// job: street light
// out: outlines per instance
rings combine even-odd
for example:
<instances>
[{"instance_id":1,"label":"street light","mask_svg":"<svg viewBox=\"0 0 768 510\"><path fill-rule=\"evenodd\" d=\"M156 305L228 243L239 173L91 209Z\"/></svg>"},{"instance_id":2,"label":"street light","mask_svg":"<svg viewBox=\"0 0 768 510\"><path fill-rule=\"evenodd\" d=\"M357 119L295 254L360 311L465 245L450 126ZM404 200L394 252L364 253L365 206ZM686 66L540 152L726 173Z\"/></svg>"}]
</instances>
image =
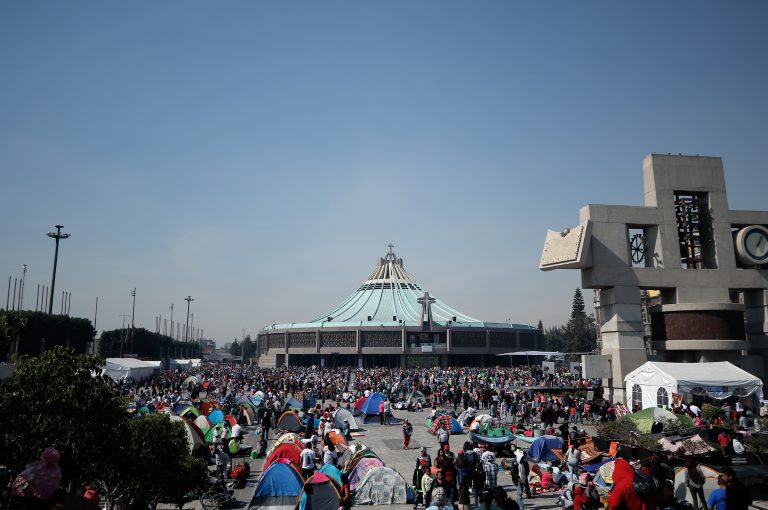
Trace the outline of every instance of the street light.
<instances>
[{"instance_id":1,"label":"street light","mask_svg":"<svg viewBox=\"0 0 768 510\"><path fill-rule=\"evenodd\" d=\"M59 243L60 239L65 239L70 237L70 234L60 232L64 225L55 225L57 231L47 233L47 236L55 239L55 252L51 286L49 296L48 314L52 314L53 301L54 297L55 284Z\"/></svg>"},{"instance_id":2,"label":"street light","mask_svg":"<svg viewBox=\"0 0 768 510\"><path fill-rule=\"evenodd\" d=\"M188 338L189 322L190 302L194 300L191 296L188 296L183 300L187 301L188 305L186 321L185 336L185 340L186 342Z\"/></svg>"}]
</instances>

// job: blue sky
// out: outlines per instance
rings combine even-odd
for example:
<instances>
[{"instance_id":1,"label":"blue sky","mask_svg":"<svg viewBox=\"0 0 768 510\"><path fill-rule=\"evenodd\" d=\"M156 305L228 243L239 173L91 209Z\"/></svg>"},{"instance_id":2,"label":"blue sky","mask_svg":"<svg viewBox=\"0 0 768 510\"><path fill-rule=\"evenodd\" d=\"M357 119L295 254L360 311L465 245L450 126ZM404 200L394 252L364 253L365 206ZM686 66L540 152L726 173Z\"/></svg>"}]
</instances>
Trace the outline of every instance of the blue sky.
<instances>
[{"instance_id":1,"label":"blue sky","mask_svg":"<svg viewBox=\"0 0 768 510\"><path fill-rule=\"evenodd\" d=\"M330 311L366 278L391 241L417 281L454 308L489 321L565 323L579 275L574 271L539 272L537 267L546 231L578 223L578 209L587 203L642 204L642 158L651 152L714 155L723 157L731 209L766 209L768 130L768 4L761 2L440 2L1 2L0 20L0 283L29 266L25 304L34 306L36 283L50 283L54 243L44 235L58 222L73 236L61 244L56 290L72 291L72 315L91 317L99 295L98 329L120 327L131 306L130 290L137 287L136 324L149 327L175 303L176 319L184 317L184 296L193 295L194 324L222 343L275 322L303 321Z\"/></svg>"}]
</instances>

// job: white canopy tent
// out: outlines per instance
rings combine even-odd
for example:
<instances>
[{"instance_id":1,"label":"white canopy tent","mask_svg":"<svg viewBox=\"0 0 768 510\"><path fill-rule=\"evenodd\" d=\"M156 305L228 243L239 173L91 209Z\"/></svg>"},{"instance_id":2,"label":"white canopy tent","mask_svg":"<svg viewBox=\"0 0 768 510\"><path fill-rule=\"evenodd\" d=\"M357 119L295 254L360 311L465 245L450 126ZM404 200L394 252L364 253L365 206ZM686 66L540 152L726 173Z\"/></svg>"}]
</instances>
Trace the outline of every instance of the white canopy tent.
<instances>
[{"instance_id":1,"label":"white canopy tent","mask_svg":"<svg viewBox=\"0 0 768 510\"><path fill-rule=\"evenodd\" d=\"M627 403L630 408L636 403L643 409L671 405L673 393L688 395L702 395L717 399L724 399L731 396L744 397L754 394L758 399L762 399L763 385L761 380L729 362L693 363L677 363L648 361L624 377L627 396Z\"/></svg>"},{"instance_id":2,"label":"white canopy tent","mask_svg":"<svg viewBox=\"0 0 768 510\"><path fill-rule=\"evenodd\" d=\"M127 379L131 379L138 381L150 377L161 370L161 361L144 361L133 358L107 358L103 373L116 381Z\"/></svg>"}]
</instances>

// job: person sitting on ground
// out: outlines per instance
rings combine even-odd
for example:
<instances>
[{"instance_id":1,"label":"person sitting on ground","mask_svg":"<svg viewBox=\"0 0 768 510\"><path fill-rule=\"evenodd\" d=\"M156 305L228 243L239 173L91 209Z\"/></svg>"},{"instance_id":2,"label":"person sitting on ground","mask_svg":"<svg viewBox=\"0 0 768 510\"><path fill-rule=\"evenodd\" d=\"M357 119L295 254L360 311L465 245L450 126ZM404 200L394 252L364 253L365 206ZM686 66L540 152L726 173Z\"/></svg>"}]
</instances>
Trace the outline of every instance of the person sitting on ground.
<instances>
[{"instance_id":1,"label":"person sitting on ground","mask_svg":"<svg viewBox=\"0 0 768 510\"><path fill-rule=\"evenodd\" d=\"M541 488L548 491L551 490L559 490L561 486L566 480L566 476L558 470L558 475L561 475L556 478L553 466L548 466L542 474L540 480Z\"/></svg>"}]
</instances>

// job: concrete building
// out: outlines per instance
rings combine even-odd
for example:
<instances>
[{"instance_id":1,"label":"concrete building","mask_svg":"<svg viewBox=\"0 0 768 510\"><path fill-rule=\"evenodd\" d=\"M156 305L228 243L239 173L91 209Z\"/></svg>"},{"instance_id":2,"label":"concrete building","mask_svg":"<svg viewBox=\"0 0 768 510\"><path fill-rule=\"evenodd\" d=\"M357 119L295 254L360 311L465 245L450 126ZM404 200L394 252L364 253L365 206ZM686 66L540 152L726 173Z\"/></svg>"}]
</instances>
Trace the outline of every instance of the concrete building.
<instances>
[{"instance_id":1,"label":"concrete building","mask_svg":"<svg viewBox=\"0 0 768 510\"><path fill-rule=\"evenodd\" d=\"M601 352L611 361L611 376L607 382L615 400L624 399L623 377L648 359L681 362L729 361L760 377L765 377L768 318L768 211L742 211L729 209L721 158L714 157L683 156L651 154L644 159L644 206L587 205L580 210L580 225L571 229L548 233L539 269L581 269L583 287L596 290L596 314L600 329ZM647 309L650 316L650 339L645 343L641 294L644 290L654 297L654 304Z\"/></svg>"},{"instance_id":2,"label":"concrete building","mask_svg":"<svg viewBox=\"0 0 768 510\"><path fill-rule=\"evenodd\" d=\"M504 352L535 350L542 348L542 335L535 327L520 324L483 322L452 308L421 287L405 270L402 258L398 258L390 244L388 253L378 260L375 270L346 300L330 312L308 322L285 324L274 324L257 333L259 366L312 365L335 366L492 366L509 364L509 359L497 356Z\"/></svg>"}]
</instances>

